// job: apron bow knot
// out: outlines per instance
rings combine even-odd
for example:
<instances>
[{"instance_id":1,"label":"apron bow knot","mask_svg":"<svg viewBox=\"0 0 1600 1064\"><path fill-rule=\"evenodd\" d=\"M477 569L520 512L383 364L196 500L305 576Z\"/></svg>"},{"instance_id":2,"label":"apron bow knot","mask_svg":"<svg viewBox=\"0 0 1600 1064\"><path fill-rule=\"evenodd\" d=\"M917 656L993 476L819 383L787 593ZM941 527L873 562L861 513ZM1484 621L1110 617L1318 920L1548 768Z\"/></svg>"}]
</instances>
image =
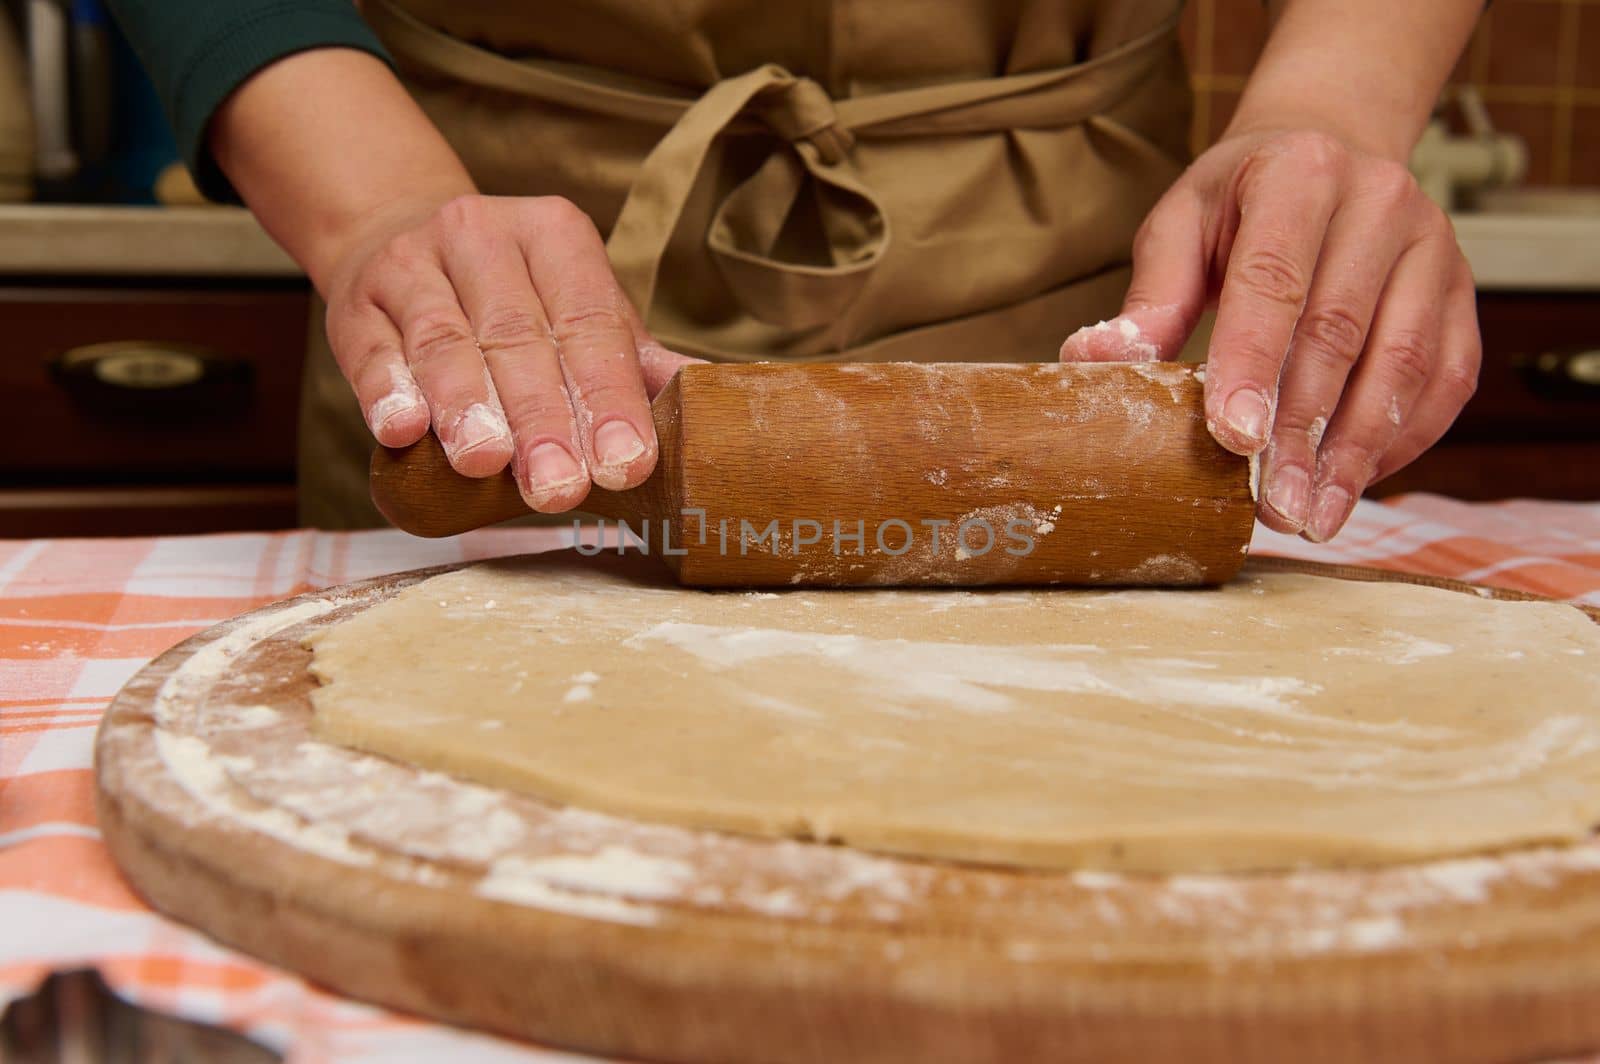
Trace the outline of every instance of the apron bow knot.
<instances>
[{"instance_id":1,"label":"apron bow knot","mask_svg":"<svg viewBox=\"0 0 1600 1064\"><path fill-rule=\"evenodd\" d=\"M831 166L842 162L854 141L853 135L841 126L832 99L819 83L810 78L787 75L787 80L780 80L760 91L752 102L751 111L778 135L791 143L806 141L815 146L824 163Z\"/></svg>"},{"instance_id":2,"label":"apron bow knot","mask_svg":"<svg viewBox=\"0 0 1600 1064\"><path fill-rule=\"evenodd\" d=\"M713 143L725 133L765 133L772 137L771 153L716 209L704 239L725 283L743 308L757 319L798 330L836 322L860 293L872 268L882 259L889 241L889 221L881 203L856 173L849 154L854 139L822 85L770 63L716 83L695 101L644 160L632 191L617 218L607 245L620 283L643 312L651 305L662 258Z\"/></svg>"}]
</instances>

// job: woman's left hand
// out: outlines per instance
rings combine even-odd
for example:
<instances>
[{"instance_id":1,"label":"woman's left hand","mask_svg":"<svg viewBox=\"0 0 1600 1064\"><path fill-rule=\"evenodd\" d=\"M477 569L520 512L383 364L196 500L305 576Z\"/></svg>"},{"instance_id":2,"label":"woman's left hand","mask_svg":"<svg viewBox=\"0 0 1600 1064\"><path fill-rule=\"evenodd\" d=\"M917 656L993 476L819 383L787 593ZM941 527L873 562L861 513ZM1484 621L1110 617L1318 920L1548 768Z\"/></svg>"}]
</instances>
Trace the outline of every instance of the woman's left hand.
<instances>
[{"instance_id":1,"label":"woman's left hand","mask_svg":"<svg viewBox=\"0 0 1600 1064\"><path fill-rule=\"evenodd\" d=\"M1066 361L1176 358L1206 305L1215 297L1217 314L1206 377L1206 418L1214 438L1234 453L1262 455L1260 518L1270 527L1321 541L1338 533L1365 487L1414 460L1445 432L1476 388L1481 352L1472 275L1447 218L1420 190L1402 162L1361 151L1324 132L1249 131L1228 136L1198 158L1152 210L1134 241L1133 280L1116 326L1084 329L1067 339L1060 356Z\"/></svg>"}]
</instances>

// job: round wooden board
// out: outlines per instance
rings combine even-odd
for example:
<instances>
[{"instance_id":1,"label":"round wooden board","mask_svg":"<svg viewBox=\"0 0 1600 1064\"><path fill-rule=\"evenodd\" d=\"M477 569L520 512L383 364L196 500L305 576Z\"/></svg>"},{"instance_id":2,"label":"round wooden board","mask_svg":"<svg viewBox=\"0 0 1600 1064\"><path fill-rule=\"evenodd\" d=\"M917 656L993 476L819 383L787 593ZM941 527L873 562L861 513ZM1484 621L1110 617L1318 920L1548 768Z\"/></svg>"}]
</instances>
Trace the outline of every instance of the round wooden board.
<instances>
[{"instance_id":1,"label":"round wooden board","mask_svg":"<svg viewBox=\"0 0 1600 1064\"><path fill-rule=\"evenodd\" d=\"M112 702L97 739L98 813L106 842L129 880L154 907L225 942L347 994L444 1021L608 1055L690 1062L1281 1060L1511 1061L1557 1057L1600 1047L1600 841L1388 868L1269 875L1148 877L1014 871L863 854L839 847L700 832L563 808L312 740L305 636L444 569L429 569L302 595L241 616L186 640L144 668ZM1251 565L1360 579L1407 579L1393 573L1256 559ZM1528 597L1426 578L1415 581L1504 598ZM594 877L613 863L631 874Z\"/></svg>"}]
</instances>

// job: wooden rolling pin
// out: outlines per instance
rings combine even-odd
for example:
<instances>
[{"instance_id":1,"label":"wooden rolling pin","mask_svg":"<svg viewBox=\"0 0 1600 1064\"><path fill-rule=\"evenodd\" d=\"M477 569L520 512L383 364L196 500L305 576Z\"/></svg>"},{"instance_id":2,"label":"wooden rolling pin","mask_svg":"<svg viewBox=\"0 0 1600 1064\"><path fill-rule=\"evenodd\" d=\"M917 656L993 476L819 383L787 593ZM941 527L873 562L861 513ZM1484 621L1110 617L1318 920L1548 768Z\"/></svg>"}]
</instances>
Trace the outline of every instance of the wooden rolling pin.
<instances>
[{"instance_id":1,"label":"wooden rolling pin","mask_svg":"<svg viewBox=\"0 0 1600 1064\"><path fill-rule=\"evenodd\" d=\"M660 392L653 405L661 458L649 480L626 492L591 490L582 510L627 524L627 541L666 561L682 583L695 586L987 585L991 584L1198 585L1225 582L1242 566L1255 514L1249 461L1220 448L1204 427L1201 381L1192 367L1173 364L768 364L687 366ZM509 472L474 480L454 473L432 435L408 449L377 449L370 473L376 506L398 527L422 536L446 536L529 512ZM584 549L601 543L591 522L579 538Z\"/></svg>"}]
</instances>

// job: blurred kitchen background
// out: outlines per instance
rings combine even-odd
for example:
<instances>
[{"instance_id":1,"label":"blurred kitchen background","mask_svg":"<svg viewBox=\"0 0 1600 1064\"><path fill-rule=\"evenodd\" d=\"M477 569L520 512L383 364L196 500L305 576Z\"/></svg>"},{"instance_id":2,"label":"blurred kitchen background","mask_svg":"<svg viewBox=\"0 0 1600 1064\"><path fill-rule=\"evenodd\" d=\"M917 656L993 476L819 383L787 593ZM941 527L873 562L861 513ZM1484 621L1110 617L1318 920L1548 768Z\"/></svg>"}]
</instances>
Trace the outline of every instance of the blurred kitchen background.
<instances>
[{"instance_id":1,"label":"blurred kitchen background","mask_svg":"<svg viewBox=\"0 0 1600 1064\"><path fill-rule=\"evenodd\" d=\"M1527 149L1527 182L1532 185L1600 189L1600 0L1492 0L1452 77L1451 90L1470 87L1483 101L1496 129L1519 138ZM1192 145L1196 150L1212 142L1230 120L1248 74L1265 41L1268 29L1265 5L1258 0L1188 0L1181 30L1197 98ZM1465 132L1454 114L1455 132Z\"/></svg>"},{"instance_id":2,"label":"blurred kitchen background","mask_svg":"<svg viewBox=\"0 0 1600 1064\"><path fill-rule=\"evenodd\" d=\"M0 445L0 536L100 535L280 528L295 524L294 458L300 365L309 321L309 293L302 275L241 210L202 204L181 168L152 92L98 0L0 0L0 337L0 393L8 401L6 442ZM1486 353L1480 391L1442 446L1372 490L1377 495L1423 489L1468 499L1530 496L1600 501L1600 0L1495 0L1462 59L1412 165L1426 190L1448 208L1477 277ZM1224 129L1268 29L1262 0L1189 0L1182 29L1196 95L1192 144L1199 151Z\"/></svg>"}]
</instances>

